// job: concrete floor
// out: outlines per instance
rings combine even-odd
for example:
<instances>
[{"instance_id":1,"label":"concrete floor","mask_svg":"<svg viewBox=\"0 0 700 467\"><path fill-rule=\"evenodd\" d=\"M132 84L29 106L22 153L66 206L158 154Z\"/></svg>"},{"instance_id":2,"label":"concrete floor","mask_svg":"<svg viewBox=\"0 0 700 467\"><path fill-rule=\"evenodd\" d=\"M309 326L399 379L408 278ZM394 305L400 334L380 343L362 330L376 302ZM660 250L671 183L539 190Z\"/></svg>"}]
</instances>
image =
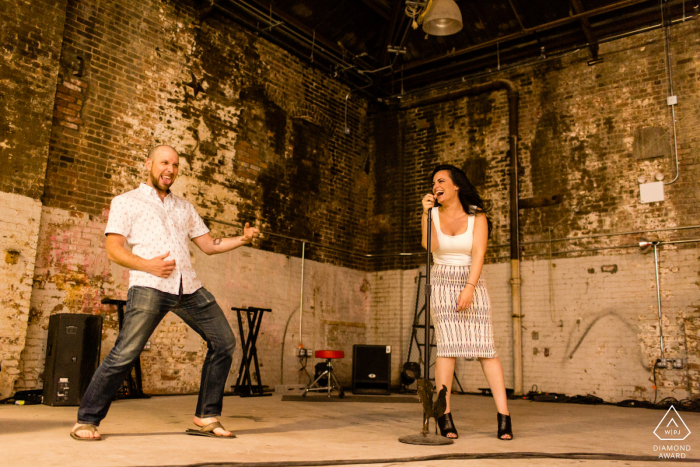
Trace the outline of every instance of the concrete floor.
<instances>
[{"instance_id":1,"label":"concrete floor","mask_svg":"<svg viewBox=\"0 0 700 467\"><path fill-rule=\"evenodd\" d=\"M104 440L100 442L76 442L68 434L76 415L76 407L20 406L0 405L0 463L3 467L26 466L162 466L210 463L265 463L299 461L303 462L324 461L323 465L334 465L333 461L352 459L360 465L394 465L447 467L468 466L607 466L652 464L638 460L611 461L605 460L528 459L422 460L407 462L394 459L466 453L607 453L659 457L654 447L662 443L652 433L665 413L659 410L543 403L519 400L509 401L516 439L509 442L496 440L495 407L491 399L479 396L453 395L453 410L460 437L452 446L436 447L405 445L397 441L398 437L420 432L421 408L420 404L351 402L323 403L282 401L279 395L262 398L226 397L221 422L239 437L232 440L214 439L184 435L184 429L189 428L197 396L154 397L147 400L124 400L115 402L101 428ZM664 443L691 446L686 458L700 459L700 413L680 412L691 433L685 441ZM663 461L653 465L672 465L680 461ZM387 460L376 464L375 459Z\"/></svg>"}]
</instances>

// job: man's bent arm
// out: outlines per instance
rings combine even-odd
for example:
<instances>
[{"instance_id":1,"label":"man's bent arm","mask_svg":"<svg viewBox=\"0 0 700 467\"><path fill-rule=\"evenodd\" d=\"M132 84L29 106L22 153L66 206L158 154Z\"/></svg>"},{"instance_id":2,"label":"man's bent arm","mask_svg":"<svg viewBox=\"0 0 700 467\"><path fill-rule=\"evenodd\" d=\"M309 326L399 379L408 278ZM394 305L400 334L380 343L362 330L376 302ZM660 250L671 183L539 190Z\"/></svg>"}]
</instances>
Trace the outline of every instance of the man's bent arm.
<instances>
[{"instance_id":1,"label":"man's bent arm","mask_svg":"<svg viewBox=\"0 0 700 467\"><path fill-rule=\"evenodd\" d=\"M160 256L147 260L134 254L125 248L124 244L127 238L121 235L112 233L107 234L106 247L108 259L128 269L143 271L164 278L169 276L175 268L176 263L174 260L168 261L164 260L170 252Z\"/></svg>"}]
</instances>

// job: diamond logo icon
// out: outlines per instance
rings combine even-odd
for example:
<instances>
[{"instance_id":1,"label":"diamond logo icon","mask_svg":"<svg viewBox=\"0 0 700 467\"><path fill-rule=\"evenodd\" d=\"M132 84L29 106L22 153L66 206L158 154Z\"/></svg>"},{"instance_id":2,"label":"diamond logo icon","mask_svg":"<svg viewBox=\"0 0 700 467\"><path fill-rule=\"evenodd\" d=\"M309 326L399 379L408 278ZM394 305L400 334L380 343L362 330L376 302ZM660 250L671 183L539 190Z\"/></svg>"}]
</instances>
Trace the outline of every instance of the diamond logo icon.
<instances>
[{"instance_id":1,"label":"diamond logo icon","mask_svg":"<svg viewBox=\"0 0 700 467\"><path fill-rule=\"evenodd\" d=\"M678 441L685 440L691 433L687 426L678 413L672 404L671 406L657 426L654 433L659 440L669 441L672 440Z\"/></svg>"}]
</instances>

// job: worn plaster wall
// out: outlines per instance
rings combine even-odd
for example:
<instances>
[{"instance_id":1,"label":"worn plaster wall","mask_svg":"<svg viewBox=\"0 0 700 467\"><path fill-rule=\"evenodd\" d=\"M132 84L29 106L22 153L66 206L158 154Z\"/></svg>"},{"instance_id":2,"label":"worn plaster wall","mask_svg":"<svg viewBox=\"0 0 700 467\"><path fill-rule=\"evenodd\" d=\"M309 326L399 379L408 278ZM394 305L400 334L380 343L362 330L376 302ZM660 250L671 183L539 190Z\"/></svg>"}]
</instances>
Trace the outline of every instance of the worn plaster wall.
<instances>
[{"instance_id":1,"label":"worn plaster wall","mask_svg":"<svg viewBox=\"0 0 700 467\"><path fill-rule=\"evenodd\" d=\"M41 225L36 256L37 264L17 390L41 387L48 321L54 313L96 313L104 315L103 356L110 350L117 334L116 311L99 303L101 297L126 298L127 272L106 260L103 234L112 197L138 186L143 179L146 150L156 144L172 144L181 154L180 176L173 191L191 201L217 236L240 235L239 226L248 221L265 231L242 261L194 257L205 283L210 284L237 331L230 306L256 305L273 308L273 315L266 316L259 344L264 385L275 385L282 380L297 383L299 364L293 352L299 342L291 320L282 364L282 342L287 318L299 304L300 278L296 271L303 244L292 237L351 251L366 249L365 219L370 176L363 171L367 157L366 102L354 96L348 101L347 118L353 132L347 137L341 130L345 117L345 98L351 89L216 13L200 22L197 2L67 0L64 10L65 29L48 111L53 113L46 170ZM350 350L352 343L364 341L367 308L362 290L364 261L358 256L307 244L305 251L308 266L305 305L305 345L312 348L331 345ZM145 390L154 393L196 392L199 384L199 370L205 349L203 342L173 315L159 326L143 359ZM340 375L349 383L349 360L340 365ZM240 346L232 377L234 383L240 357Z\"/></svg>"},{"instance_id":2,"label":"worn plaster wall","mask_svg":"<svg viewBox=\"0 0 700 467\"><path fill-rule=\"evenodd\" d=\"M531 337L532 326L544 326L550 305L535 284L552 284L557 322L539 335L562 336L563 348L524 341L525 385L537 384L541 390L599 394L608 399L635 397L653 400L648 382L650 361L659 355L658 327L652 324L654 284L648 282L649 258L639 259L636 244L641 234L548 242L549 239L699 225L697 181L700 156L699 21L689 21L671 28L671 67L679 103L676 109L680 177L675 184L665 186L665 202L640 204L639 176L651 182L659 172L668 183L675 176L664 50L663 31L659 30L600 45L604 63L588 67L586 50L450 86L450 91L495 79L510 79L520 91L519 182L520 199L561 195L563 203L520 210L521 242L543 241L523 246L523 267L524 333ZM377 155L375 204L370 223L373 250L383 252L420 251L420 198L431 189L427 177L438 162L462 166L490 205L494 226L485 271L491 293L503 298L494 301L494 320L510 315L509 291L507 265L509 237L508 107L505 92L495 92L411 110L379 113L372 115L373 149ZM408 294L411 311L391 303L425 257L416 256L374 258L372 287L384 292L373 298L373 319L378 323L404 320L404 328L383 335L372 326L370 332L406 346L413 306ZM668 256L668 269L662 269L662 281L668 281L679 305L667 318L673 322L666 331L669 342L691 341L698 290L697 272L687 255ZM677 397L687 395L688 374L663 371L664 390ZM600 317L587 336L572 362L552 358L566 351L595 317ZM698 238L698 230L647 232L646 237L662 239ZM501 359L511 359L512 345L505 337L496 337ZM459 370L483 387L473 363ZM697 354L693 349L688 354L691 376L697 369ZM601 266L618 263L618 275L601 272ZM595 279L599 282L586 295L578 287ZM391 176L396 165L403 166L401 185ZM612 249L565 254L561 252L605 247ZM551 279L548 268L550 250L554 259ZM384 157L397 163L384 166L379 162ZM633 354L622 354L621 349L640 349ZM397 310L379 319L378 312ZM550 357L543 357L544 347L550 350ZM636 277L644 270L645 280Z\"/></svg>"}]
</instances>

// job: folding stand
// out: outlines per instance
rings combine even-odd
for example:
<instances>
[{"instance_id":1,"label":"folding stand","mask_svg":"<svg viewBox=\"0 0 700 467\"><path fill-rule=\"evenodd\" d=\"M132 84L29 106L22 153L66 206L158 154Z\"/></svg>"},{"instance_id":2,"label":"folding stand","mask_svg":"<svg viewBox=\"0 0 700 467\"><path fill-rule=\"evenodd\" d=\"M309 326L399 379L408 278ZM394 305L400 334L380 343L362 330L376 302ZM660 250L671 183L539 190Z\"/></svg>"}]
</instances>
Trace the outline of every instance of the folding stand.
<instances>
[{"instance_id":1,"label":"folding stand","mask_svg":"<svg viewBox=\"0 0 700 467\"><path fill-rule=\"evenodd\" d=\"M427 307L425 295L424 296L426 275L419 272L418 279L418 283L411 337L409 346L409 350L406 364L413 362L426 364L421 347L426 348L425 342L420 342L418 338L419 334L430 335L430 342L429 347L436 348L434 333L434 325L429 326L430 333L425 332L425 318L424 313ZM459 380L455 371L453 377L460 389L459 394L466 394ZM408 385L402 384L402 392L409 392ZM429 364L429 368L433 368L435 364L435 358L434 356ZM414 355L414 347L417 354L417 359ZM434 381L434 376L430 376L429 379ZM424 331L419 333L419 329Z\"/></svg>"},{"instance_id":2,"label":"folding stand","mask_svg":"<svg viewBox=\"0 0 700 467\"><path fill-rule=\"evenodd\" d=\"M238 319L239 330L243 354L236 383L234 389L234 394L242 397L252 397L271 396L271 393L264 393L258 363L256 344L264 312L270 312L273 310L251 307L247 308L240 308L232 307L231 310L236 311ZM251 375L250 366L252 362L254 365L255 373L257 376L257 384L253 386ZM248 336L246 338L241 314L246 313L248 329Z\"/></svg>"}]
</instances>

